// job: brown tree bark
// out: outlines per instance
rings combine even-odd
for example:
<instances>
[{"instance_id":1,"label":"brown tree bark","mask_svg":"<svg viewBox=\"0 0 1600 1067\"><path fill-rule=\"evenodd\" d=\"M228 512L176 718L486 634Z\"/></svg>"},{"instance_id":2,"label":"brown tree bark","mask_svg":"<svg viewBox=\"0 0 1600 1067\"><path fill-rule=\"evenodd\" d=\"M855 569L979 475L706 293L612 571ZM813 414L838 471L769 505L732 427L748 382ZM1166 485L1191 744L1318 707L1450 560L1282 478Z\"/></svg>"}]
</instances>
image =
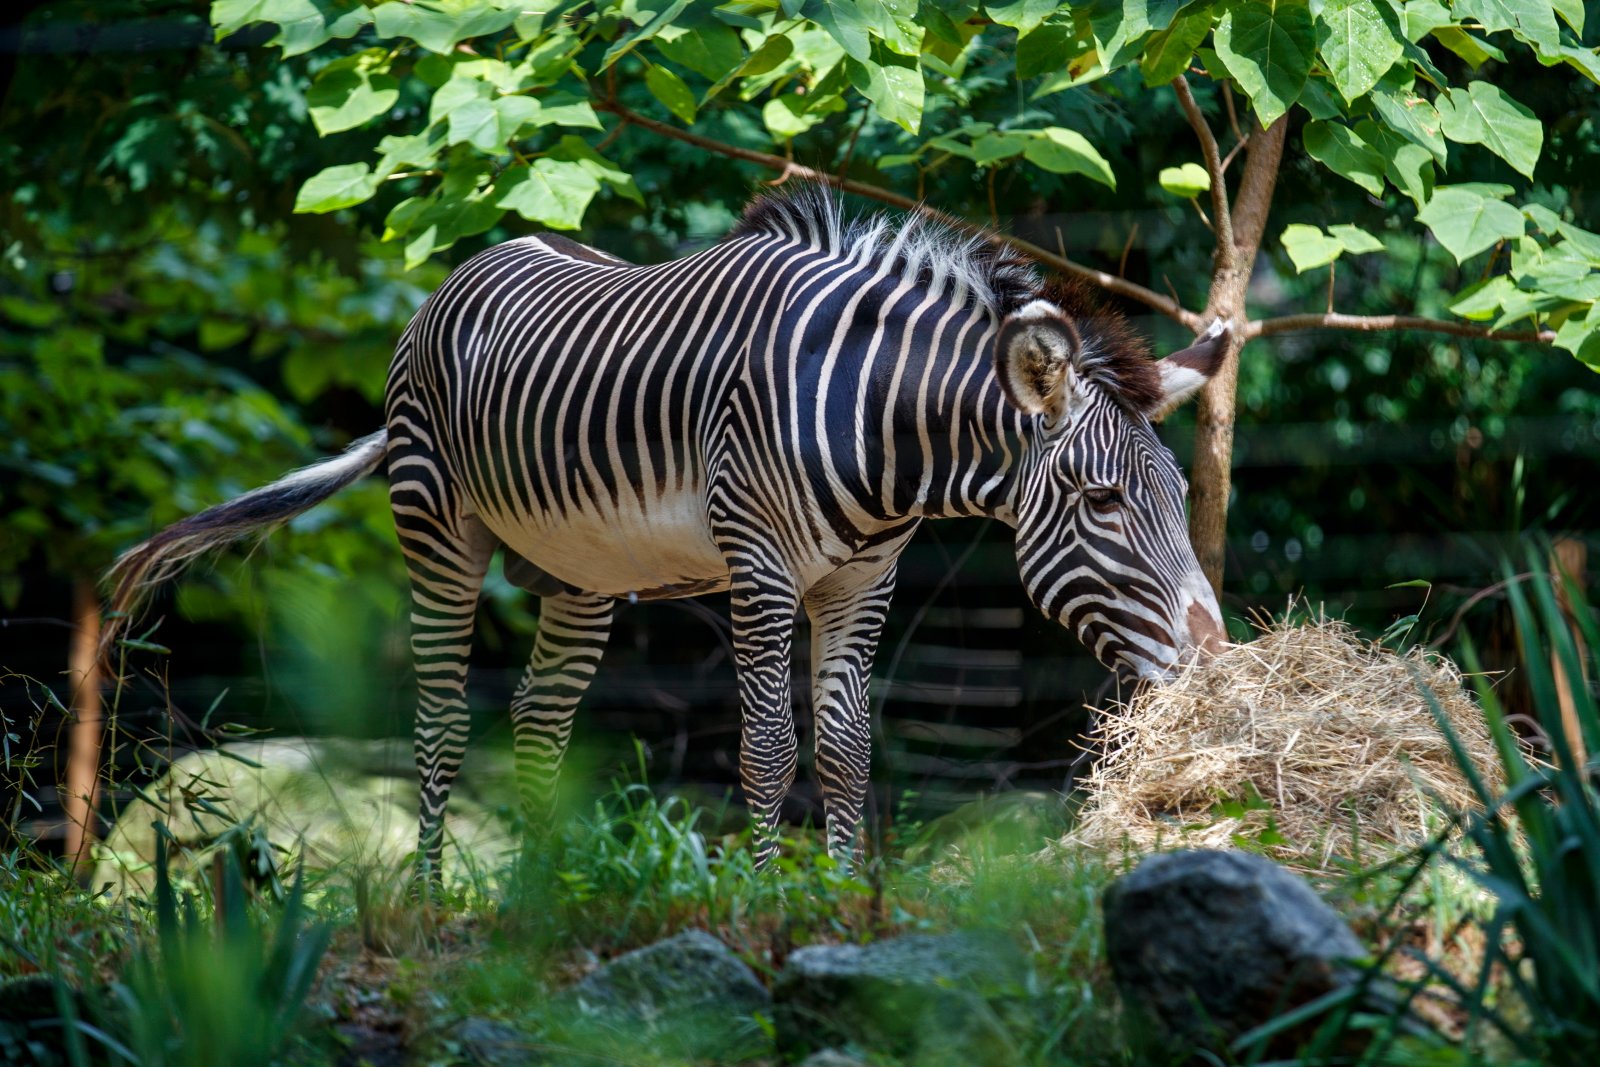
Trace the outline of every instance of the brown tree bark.
<instances>
[{"instance_id":1,"label":"brown tree bark","mask_svg":"<svg viewBox=\"0 0 1600 1067\"><path fill-rule=\"evenodd\" d=\"M88 579L78 579L74 585L73 617L75 626L69 652L69 675L73 684L71 703L73 719L68 738L68 756L63 781L58 790L67 819L65 856L74 874L83 877L88 871L95 826L102 733L101 680L98 654L101 618L99 600L94 583Z\"/></svg>"},{"instance_id":2,"label":"brown tree bark","mask_svg":"<svg viewBox=\"0 0 1600 1067\"><path fill-rule=\"evenodd\" d=\"M1218 246L1203 321L1223 320L1232 324L1228 352L1219 371L1200 395L1196 424L1195 452L1190 478L1191 485L1189 526L1191 541L1202 569L1220 600L1225 561L1227 509L1229 500L1239 352L1246 338L1246 294L1267 221L1284 148L1287 121L1281 117L1267 129L1254 128L1245 151L1244 169L1229 213L1215 212ZM1212 136L1180 79L1179 95L1197 128L1212 176L1214 201L1225 203L1226 189Z\"/></svg>"}]
</instances>

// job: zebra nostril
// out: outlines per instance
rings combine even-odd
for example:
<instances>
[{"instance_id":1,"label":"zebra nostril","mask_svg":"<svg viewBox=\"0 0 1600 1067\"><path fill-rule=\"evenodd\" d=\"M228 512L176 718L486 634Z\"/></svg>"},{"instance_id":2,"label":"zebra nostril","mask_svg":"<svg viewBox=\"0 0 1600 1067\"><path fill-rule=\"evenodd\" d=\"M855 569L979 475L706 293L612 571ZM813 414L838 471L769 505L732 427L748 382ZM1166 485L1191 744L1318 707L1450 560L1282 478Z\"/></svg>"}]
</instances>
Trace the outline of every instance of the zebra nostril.
<instances>
[{"instance_id":1,"label":"zebra nostril","mask_svg":"<svg viewBox=\"0 0 1600 1067\"><path fill-rule=\"evenodd\" d=\"M1214 612L1197 600L1191 602L1187 610L1186 616L1191 646L1198 651L1200 659L1207 659L1221 651L1226 642L1226 633L1220 620Z\"/></svg>"}]
</instances>

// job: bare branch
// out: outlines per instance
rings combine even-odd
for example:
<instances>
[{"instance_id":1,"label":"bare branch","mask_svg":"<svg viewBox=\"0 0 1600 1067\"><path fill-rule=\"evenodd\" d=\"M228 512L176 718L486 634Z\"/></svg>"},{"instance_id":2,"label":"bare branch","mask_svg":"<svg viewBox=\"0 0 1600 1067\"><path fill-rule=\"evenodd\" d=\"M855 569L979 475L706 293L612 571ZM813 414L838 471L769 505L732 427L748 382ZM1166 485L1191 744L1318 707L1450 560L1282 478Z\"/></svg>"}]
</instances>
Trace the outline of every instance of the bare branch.
<instances>
[{"instance_id":1,"label":"bare branch","mask_svg":"<svg viewBox=\"0 0 1600 1067\"><path fill-rule=\"evenodd\" d=\"M775 155L722 142L640 115L615 100L597 96L593 100L593 108L616 115L624 122L717 154L749 162L778 172L781 180L795 178L827 184L837 189L930 217L950 226L1008 246L1061 273L1079 278L1100 288L1142 304L1198 332L1202 325L1201 316L1183 307L1177 300L1106 272L1085 266L1023 239L1011 236L941 211L922 202L884 188L810 168Z\"/></svg>"},{"instance_id":2,"label":"bare branch","mask_svg":"<svg viewBox=\"0 0 1600 1067\"><path fill-rule=\"evenodd\" d=\"M1242 331L1244 340L1314 329L1334 329L1364 332L1391 330L1414 330L1501 341L1549 344L1555 340L1555 332L1549 330L1527 331L1497 331L1475 324L1402 315L1361 316L1338 313L1308 313L1282 316L1247 323Z\"/></svg>"},{"instance_id":3,"label":"bare branch","mask_svg":"<svg viewBox=\"0 0 1600 1067\"><path fill-rule=\"evenodd\" d=\"M1232 221L1229 207L1224 169L1215 136L1200 110L1184 77L1180 75L1172 83L1184 111L1199 140L1205 165L1210 178L1210 191L1213 208L1213 229L1217 237L1218 262L1216 266L1219 271L1232 271L1237 258Z\"/></svg>"},{"instance_id":4,"label":"bare branch","mask_svg":"<svg viewBox=\"0 0 1600 1067\"><path fill-rule=\"evenodd\" d=\"M1236 148L1247 143L1248 139L1241 129L1233 95L1231 89L1231 81L1223 80L1221 85L1223 98L1229 121L1230 127L1236 139ZM1234 154L1230 151L1230 158Z\"/></svg>"}]
</instances>

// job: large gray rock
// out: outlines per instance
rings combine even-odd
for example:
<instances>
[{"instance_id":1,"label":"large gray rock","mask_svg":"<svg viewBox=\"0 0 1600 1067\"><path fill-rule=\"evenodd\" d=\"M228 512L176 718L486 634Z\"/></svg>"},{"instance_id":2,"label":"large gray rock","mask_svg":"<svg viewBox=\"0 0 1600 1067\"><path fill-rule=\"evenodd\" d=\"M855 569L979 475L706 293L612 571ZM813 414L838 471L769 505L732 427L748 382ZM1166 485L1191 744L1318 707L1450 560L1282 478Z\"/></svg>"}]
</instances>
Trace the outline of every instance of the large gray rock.
<instances>
[{"instance_id":1,"label":"large gray rock","mask_svg":"<svg viewBox=\"0 0 1600 1067\"><path fill-rule=\"evenodd\" d=\"M1129 1012L1150 1016L1178 1040L1217 1048L1273 1017L1354 980L1358 971L1346 962L1365 956L1366 950L1341 919L1305 882L1267 859L1248 853L1192 850L1152 856L1107 888L1103 901L1107 954L1119 992ZM1282 1043L1291 1049L1301 1034L1289 1034Z\"/></svg>"},{"instance_id":2,"label":"large gray rock","mask_svg":"<svg viewBox=\"0 0 1600 1067\"><path fill-rule=\"evenodd\" d=\"M96 849L95 887L110 883L116 891L146 895L153 889L154 822L163 822L176 845L169 854L174 876L181 879L186 869L203 867L215 849L226 846L244 827L304 862L306 869L361 868L394 871L416 847L417 778L409 741L322 739L289 737L232 742L216 749L190 752L173 763L164 776L122 809L114 829ZM509 755L479 744L470 749L453 791L446 819L445 869L447 876L464 874L470 866L492 869L515 843L497 812L510 810L517 794Z\"/></svg>"},{"instance_id":3,"label":"large gray rock","mask_svg":"<svg viewBox=\"0 0 1600 1067\"><path fill-rule=\"evenodd\" d=\"M893 1055L913 1064L940 1067L947 1065L1009 1065L1018 1061L1019 1052L1010 1034L1017 1019L1031 1009L1029 965L1014 943L997 934L968 932L946 935L911 935L866 945L814 946L794 951L773 987L775 1021L779 1048L789 1056L847 1044Z\"/></svg>"},{"instance_id":4,"label":"large gray rock","mask_svg":"<svg viewBox=\"0 0 1600 1067\"><path fill-rule=\"evenodd\" d=\"M771 1011L771 996L752 971L721 942L703 931L692 930L616 958L557 996L544 1014L548 1029L561 1040L585 1047L649 1048L657 1052L692 1059L740 1060L771 1052L771 1042L753 1015Z\"/></svg>"}]
</instances>

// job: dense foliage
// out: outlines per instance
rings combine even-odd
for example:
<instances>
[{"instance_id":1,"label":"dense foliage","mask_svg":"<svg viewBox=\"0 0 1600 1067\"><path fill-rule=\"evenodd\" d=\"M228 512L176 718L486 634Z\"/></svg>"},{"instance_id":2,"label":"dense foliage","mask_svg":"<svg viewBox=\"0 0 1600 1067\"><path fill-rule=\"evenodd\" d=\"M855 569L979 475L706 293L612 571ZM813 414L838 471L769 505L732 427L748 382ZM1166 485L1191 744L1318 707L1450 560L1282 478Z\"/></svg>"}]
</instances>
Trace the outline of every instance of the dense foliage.
<instances>
[{"instance_id":1,"label":"dense foliage","mask_svg":"<svg viewBox=\"0 0 1600 1067\"><path fill-rule=\"evenodd\" d=\"M1390 198L1394 221L1423 225L1460 263L1490 254L1482 276L1450 302L1453 313L1500 329L1529 320L1556 329L1555 343L1592 363L1600 359L1586 313L1599 293L1600 240L1535 180L1548 122L1491 75L1495 64L1528 55L1573 77L1600 80L1600 60L1583 42L1582 4L1340 0L1306 3L1105 0L1095 3L849 0L577 2L534 13L509 0L361 4L304 0L220 0L211 10L220 35L272 22L285 55L325 54L307 98L311 120L324 136L359 130L353 160L326 167L300 186L295 210L324 213L368 202L393 182L401 192L384 198L384 239L402 242L408 264L492 227L509 211L545 226L575 230L600 191L639 199L634 177L602 152L623 128L601 118L644 108L710 132L712 151L744 146L793 158L843 127L889 124L862 165L892 184L925 187L927 173L962 161L987 180L1008 167L1061 176L1038 187L1085 191L1084 181L1115 187L1120 175L1097 144L1107 124L1135 121L1148 95L1194 68L1242 98L1263 128L1294 112L1300 153L1374 197ZM1288 223L1277 238L1298 271L1385 249L1384 240L1349 220ZM1196 199L1212 185L1208 169L1178 158L1157 175L1168 194ZM1498 159L1497 181L1477 181L1460 163L1465 146Z\"/></svg>"}]
</instances>

